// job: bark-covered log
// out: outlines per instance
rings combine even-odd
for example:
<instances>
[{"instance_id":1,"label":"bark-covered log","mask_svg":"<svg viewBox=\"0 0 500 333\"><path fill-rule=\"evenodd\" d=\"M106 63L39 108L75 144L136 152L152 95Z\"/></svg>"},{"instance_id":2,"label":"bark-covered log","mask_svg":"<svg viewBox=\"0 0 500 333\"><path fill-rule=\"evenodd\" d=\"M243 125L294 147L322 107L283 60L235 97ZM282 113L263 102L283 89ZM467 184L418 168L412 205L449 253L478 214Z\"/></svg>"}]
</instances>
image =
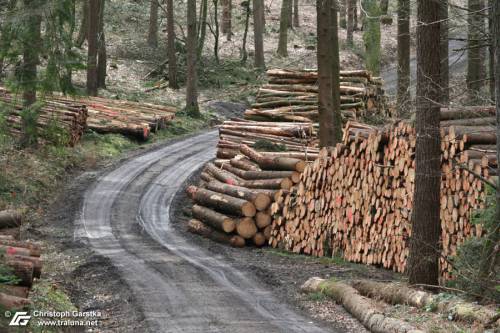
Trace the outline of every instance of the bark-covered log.
<instances>
[{"instance_id":1,"label":"bark-covered log","mask_svg":"<svg viewBox=\"0 0 500 333\"><path fill-rule=\"evenodd\" d=\"M4 309L15 310L20 310L25 308L30 305L31 305L31 301L29 299L15 296L0 292L0 304Z\"/></svg>"},{"instance_id":2,"label":"bark-covered log","mask_svg":"<svg viewBox=\"0 0 500 333\"><path fill-rule=\"evenodd\" d=\"M189 185L187 192L193 200L197 204L212 208L218 211L240 216L251 217L255 216L256 212L255 205L251 202L223 194Z\"/></svg>"},{"instance_id":3,"label":"bark-covered log","mask_svg":"<svg viewBox=\"0 0 500 333\"><path fill-rule=\"evenodd\" d=\"M7 210L3 211L0 211L0 229L7 228L18 227L21 225L22 219L22 215L20 212L13 210Z\"/></svg>"},{"instance_id":4,"label":"bark-covered log","mask_svg":"<svg viewBox=\"0 0 500 333\"><path fill-rule=\"evenodd\" d=\"M12 274L16 276L19 280L20 278L19 285L28 287L32 286L34 274L34 266L32 262L7 258L1 258L1 262L12 269Z\"/></svg>"},{"instance_id":5,"label":"bark-covered log","mask_svg":"<svg viewBox=\"0 0 500 333\"><path fill-rule=\"evenodd\" d=\"M248 157L252 160L258 163L261 168L267 170L282 170L295 171L302 172L305 168L307 164L306 162L300 159L291 158L285 157L277 157L265 156L261 154L253 149L245 145L241 145L240 150L244 155Z\"/></svg>"},{"instance_id":6,"label":"bark-covered log","mask_svg":"<svg viewBox=\"0 0 500 333\"><path fill-rule=\"evenodd\" d=\"M220 243L227 244L236 247L245 247L245 240L241 236L235 235L230 235L214 230L209 227L205 225L200 221L195 219L191 219L188 223L188 231L193 233Z\"/></svg>"},{"instance_id":7,"label":"bark-covered log","mask_svg":"<svg viewBox=\"0 0 500 333\"><path fill-rule=\"evenodd\" d=\"M192 208L193 217L218 230L226 233L230 233L234 231L236 227L236 225L233 219L223 214L217 212L209 208L197 205L194 205Z\"/></svg>"},{"instance_id":8,"label":"bark-covered log","mask_svg":"<svg viewBox=\"0 0 500 333\"><path fill-rule=\"evenodd\" d=\"M218 181L212 181L207 184L207 189L216 192L221 193L238 198L252 202L255 206L258 211L262 211L268 208L271 202L271 197L269 193L262 192L258 192L244 187L233 185L225 184Z\"/></svg>"},{"instance_id":9,"label":"bark-covered log","mask_svg":"<svg viewBox=\"0 0 500 333\"><path fill-rule=\"evenodd\" d=\"M305 292L320 292L334 299L337 303L342 305L346 310L359 320L367 328L372 332L377 333L425 333L417 329L406 322L393 318L385 316L370 300L362 296L352 287L344 283L318 278L311 278L300 288Z\"/></svg>"},{"instance_id":10,"label":"bark-covered log","mask_svg":"<svg viewBox=\"0 0 500 333\"><path fill-rule=\"evenodd\" d=\"M0 292L5 294L22 298L27 298L29 293L29 288L21 286L11 285L7 285L3 284L1 285L0 286Z\"/></svg>"}]
</instances>

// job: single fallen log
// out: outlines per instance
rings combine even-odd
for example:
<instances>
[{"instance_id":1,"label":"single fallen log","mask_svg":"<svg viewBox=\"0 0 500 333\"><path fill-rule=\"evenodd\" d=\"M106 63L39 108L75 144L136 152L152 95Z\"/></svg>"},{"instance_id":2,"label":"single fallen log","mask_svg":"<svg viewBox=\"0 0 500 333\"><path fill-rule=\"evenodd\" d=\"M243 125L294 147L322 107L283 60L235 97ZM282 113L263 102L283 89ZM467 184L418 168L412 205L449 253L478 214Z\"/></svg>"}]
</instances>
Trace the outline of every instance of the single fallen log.
<instances>
[{"instance_id":1,"label":"single fallen log","mask_svg":"<svg viewBox=\"0 0 500 333\"><path fill-rule=\"evenodd\" d=\"M7 228L18 227L21 225L22 219L22 215L20 212L13 210L7 210L3 211L0 211L0 229Z\"/></svg>"},{"instance_id":2,"label":"single fallen log","mask_svg":"<svg viewBox=\"0 0 500 333\"><path fill-rule=\"evenodd\" d=\"M246 217L248 218L243 218L236 221L237 226L236 230L238 234L239 235L245 239L251 239L257 232L258 231L253 218Z\"/></svg>"},{"instance_id":3,"label":"single fallen log","mask_svg":"<svg viewBox=\"0 0 500 333\"><path fill-rule=\"evenodd\" d=\"M234 215L238 215L248 217L253 217L256 213L255 205L251 202L223 194L189 185L187 192L194 202L200 205L213 208L219 211L228 213Z\"/></svg>"},{"instance_id":4,"label":"single fallen log","mask_svg":"<svg viewBox=\"0 0 500 333\"><path fill-rule=\"evenodd\" d=\"M480 305L455 299L443 299L436 295L423 291L412 288L403 283L385 283L366 280L353 281L353 287L359 291L363 295L373 298L381 299L392 304L405 304L420 308L424 308L429 307L436 308L439 313L443 313L449 318L484 324L490 323L497 315L496 311Z\"/></svg>"},{"instance_id":5,"label":"single fallen log","mask_svg":"<svg viewBox=\"0 0 500 333\"><path fill-rule=\"evenodd\" d=\"M1 285L0 286L0 292L5 294L22 298L27 298L29 293L29 288L21 286L13 285L7 285L3 284Z\"/></svg>"},{"instance_id":6,"label":"single fallen log","mask_svg":"<svg viewBox=\"0 0 500 333\"><path fill-rule=\"evenodd\" d=\"M28 299L20 297L10 295L0 292L0 304L3 308L11 310L20 310L30 305L31 303L32 302Z\"/></svg>"},{"instance_id":7,"label":"single fallen log","mask_svg":"<svg viewBox=\"0 0 500 333\"><path fill-rule=\"evenodd\" d=\"M19 285L28 287L32 286L34 274L34 266L32 262L7 258L2 258L1 262L12 269L12 274L19 278Z\"/></svg>"},{"instance_id":8,"label":"single fallen log","mask_svg":"<svg viewBox=\"0 0 500 333\"><path fill-rule=\"evenodd\" d=\"M29 250L29 255L32 256L36 257L40 257L41 253L41 249L39 245L30 242L11 239L0 239L0 246L9 247L14 247L14 251L17 248L21 248ZM10 253L13 251L11 250L6 249L6 252L12 254L18 254L16 253ZM25 252L24 250L20 252Z\"/></svg>"},{"instance_id":9,"label":"single fallen log","mask_svg":"<svg viewBox=\"0 0 500 333\"><path fill-rule=\"evenodd\" d=\"M226 233L230 233L234 231L236 227L236 225L233 219L229 217L206 207L200 206L195 204L192 208L193 217L218 230Z\"/></svg>"},{"instance_id":10,"label":"single fallen log","mask_svg":"<svg viewBox=\"0 0 500 333\"><path fill-rule=\"evenodd\" d=\"M342 305L345 309L359 320L366 328L375 333L425 333L415 328L408 323L394 318L388 317L374 307L369 299L360 295L354 288L347 284L314 277L306 281L301 288L305 292L320 292L334 299L337 303Z\"/></svg>"},{"instance_id":11,"label":"single fallen log","mask_svg":"<svg viewBox=\"0 0 500 333\"><path fill-rule=\"evenodd\" d=\"M200 221L195 219L191 219L188 223L188 231L190 232L212 240L219 243L228 244L235 247L245 247L245 240L241 236L224 234L224 233L216 231L205 225Z\"/></svg>"}]
</instances>

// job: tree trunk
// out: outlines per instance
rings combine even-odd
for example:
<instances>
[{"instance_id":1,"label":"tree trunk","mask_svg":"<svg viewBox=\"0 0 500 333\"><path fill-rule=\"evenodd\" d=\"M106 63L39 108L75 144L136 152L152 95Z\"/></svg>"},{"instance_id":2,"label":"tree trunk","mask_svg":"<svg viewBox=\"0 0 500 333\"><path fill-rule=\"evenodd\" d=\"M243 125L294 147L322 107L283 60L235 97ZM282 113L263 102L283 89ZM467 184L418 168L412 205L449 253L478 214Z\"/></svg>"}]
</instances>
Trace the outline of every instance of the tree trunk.
<instances>
[{"instance_id":1,"label":"tree trunk","mask_svg":"<svg viewBox=\"0 0 500 333\"><path fill-rule=\"evenodd\" d=\"M248 32L250 15L251 10L250 7L250 0L246 0L243 5L245 9L245 20L244 31L241 50L240 53L241 59L241 63L244 64L246 63L248 56L247 50L246 48Z\"/></svg>"},{"instance_id":2,"label":"tree trunk","mask_svg":"<svg viewBox=\"0 0 500 333\"><path fill-rule=\"evenodd\" d=\"M158 12L159 6L158 1L160 0L151 0L150 5L149 27L148 34L148 45L151 47L156 48L158 45Z\"/></svg>"},{"instance_id":3,"label":"tree trunk","mask_svg":"<svg viewBox=\"0 0 500 333\"><path fill-rule=\"evenodd\" d=\"M169 87L173 89L178 89L177 70L177 61L175 44L174 11L173 0L166 0L167 30L167 42L168 64L168 73Z\"/></svg>"},{"instance_id":4,"label":"tree trunk","mask_svg":"<svg viewBox=\"0 0 500 333\"><path fill-rule=\"evenodd\" d=\"M332 46L331 62L332 70L332 103L333 107L332 112L331 134L331 147L342 141L342 118L340 96L340 56L339 51L338 28L337 14L338 10L338 6L336 1L333 1L330 8L331 14L331 38L330 38Z\"/></svg>"},{"instance_id":5,"label":"tree trunk","mask_svg":"<svg viewBox=\"0 0 500 333\"><path fill-rule=\"evenodd\" d=\"M81 47L86 39L87 39L88 27L88 23L89 13L88 15L89 7L89 0L81 0L82 2L82 6L81 13L82 17L80 25L79 31L75 44L77 47Z\"/></svg>"},{"instance_id":6,"label":"tree trunk","mask_svg":"<svg viewBox=\"0 0 500 333\"><path fill-rule=\"evenodd\" d=\"M199 27L199 34L197 52L197 57L199 63L201 60L202 55L206 36L207 18L208 12L208 0L202 0L201 5L201 13Z\"/></svg>"},{"instance_id":7,"label":"tree trunk","mask_svg":"<svg viewBox=\"0 0 500 333\"><path fill-rule=\"evenodd\" d=\"M380 13L383 15L387 15L388 12L389 0L380 0Z\"/></svg>"},{"instance_id":8,"label":"tree trunk","mask_svg":"<svg viewBox=\"0 0 500 333\"><path fill-rule=\"evenodd\" d=\"M188 231L199 235L212 240L219 243L228 244L235 247L244 247L245 243L244 239L240 236L232 235L228 235L224 233L214 230L204 224L200 221L195 219L191 219L188 223Z\"/></svg>"},{"instance_id":9,"label":"tree trunk","mask_svg":"<svg viewBox=\"0 0 500 333\"><path fill-rule=\"evenodd\" d=\"M219 65L219 36L219 32L218 11L218 0L213 0L214 16L214 32L213 30L214 38L214 57L217 65L218 63Z\"/></svg>"},{"instance_id":10,"label":"tree trunk","mask_svg":"<svg viewBox=\"0 0 500 333\"><path fill-rule=\"evenodd\" d=\"M254 63L255 67L261 69L265 69L264 49L263 42L263 31L264 27L263 23L264 11L264 4L263 0L253 0L253 5L254 35L254 49L255 54Z\"/></svg>"},{"instance_id":11,"label":"tree trunk","mask_svg":"<svg viewBox=\"0 0 500 333\"><path fill-rule=\"evenodd\" d=\"M200 117L200 112L198 104L197 77L197 33L196 10L196 0L188 0L187 5L187 51L187 73L186 77L187 81L186 94L186 110L189 115L196 117Z\"/></svg>"},{"instance_id":12,"label":"tree trunk","mask_svg":"<svg viewBox=\"0 0 500 333\"><path fill-rule=\"evenodd\" d=\"M288 57L287 46L287 41L289 21L289 16L290 4L292 0L282 0L281 12L280 19L280 27L277 54L282 57Z\"/></svg>"},{"instance_id":13,"label":"tree trunk","mask_svg":"<svg viewBox=\"0 0 500 333\"><path fill-rule=\"evenodd\" d=\"M197 205L192 206L192 213L193 217L218 230L226 233L230 233L234 231L236 227L236 224L234 220L223 214L217 212L211 209Z\"/></svg>"},{"instance_id":14,"label":"tree trunk","mask_svg":"<svg viewBox=\"0 0 500 333\"><path fill-rule=\"evenodd\" d=\"M484 63L481 57L481 29L483 18L480 12L481 6L480 0L468 0L468 10L469 8L468 17L468 58L467 75L466 80L469 91L469 101L471 105L477 105L480 100L479 95L484 84L481 72L483 71Z\"/></svg>"},{"instance_id":15,"label":"tree trunk","mask_svg":"<svg viewBox=\"0 0 500 333\"><path fill-rule=\"evenodd\" d=\"M317 0L317 53L318 81L319 88L318 97L319 125L320 123L319 133L320 147L324 147L333 146L333 117L332 113L333 107L333 94L332 61L333 47L331 43L331 29L332 21L330 8L332 4L332 0Z\"/></svg>"},{"instance_id":16,"label":"tree trunk","mask_svg":"<svg viewBox=\"0 0 500 333\"><path fill-rule=\"evenodd\" d=\"M353 46L353 41L354 21L354 16L356 8L356 0L347 0L347 34L346 41L349 46Z\"/></svg>"},{"instance_id":17,"label":"tree trunk","mask_svg":"<svg viewBox=\"0 0 500 333\"><path fill-rule=\"evenodd\" d=\"M398 0L398 24L397 47L397 56L398 62L397 73L398 77L397 86L397 111L399 117L404 118L408 116L411 110L410 72L410 0Z\"/></svg>"},{"instance_id":18,"label":"tree trunk","mask_svg":"<svg viewBox=\"0 0 500 333\"><path fill-rule=\"evenodd\" d=\"M99 21L98 47L98 55L97 72L98 88L106 88L107 62L107 58L106 43L104 29L104 22L105 0L100 0Z\"/></svg>"},{"instance_id":19,"label":"tree trunk","mask_svg":"<svg viewBox=\"0 0 500 333\"><path fill-rule=\"evenodd\" d=\"M489 11L488 24L490 38L489 55L489 81L490 97L492 101L496 101L495 94L496 79L495 72L495 55L494 46L495 40L494 36L496 36L494 30L494 17L493 4L494 0L489 0L488 5L490 9Z\"/></svg>"},{"instance_id":20,"label":"tree trunk","mask_svg":"<svg viewBox=\"0 0 500 333\"><path fill-rule=\"evenodd\" d=\"M232 34L232 0L223 0L222 6L223 4L222 23L222 33L226 34L227 40L231 40Z\"/></svg>"},{"instance_id":21,"label":"tree trunk","mask_svg":"<svg viewBox=\"0 0 500 333\"><path fill-rule=\"evenodd\" d=\"M98 92L98 83L97 64L98 42L99 17L100 1L98 0L89 0L89 8L88 31L87 35L88 43L87 71L87 94L91 96L97 96Z\"/></svg>"},{"instance_id":22,"label":"tree trunk","mask_svg":"<svg viewBox=\"0 0 500 333\"><path fill-rule=\"evenodd\" d=\"M294 6L293 13L293 25L294 27L298 27L300 26L299 13L299 0L293 0L293 8Z\"/></svg>"},{"instance_id":23,"label":"tree trunk","mask_svg":"<svg viewBox=\"0 0 500 333\"><path fill-rule=\"evenodd\" d=\"M438 285L439 281L439 257L440 253L439 238L441 233L440 216L441 153L440 142L440 108L438 103L440 96L440 24L436 24L440 16L440 3L431 1L418 1L418 8L417 47L417 73L416 154L414 205L412 215L412 227L409 250L408 267L409 280L410 284L421 284Z\"/></svg>"},{"instance_id":24,"label":"tree trunk","mask_svg":"<svg viewBox=\"0 0 500 333\"><path fill-rule=\"evenodd\" d=\"M346 27L346 21L348 1L350 0L341 0L339 1L340 7L339 14L340 18L339 19L339 23L340 27L345 29Z\"/></svg>"},{"instance_id":25,"label":"tree trunk","mask_svg":"<svg viewBox=\"0 0 500 333\"><path fill-rule=\"evenodd\" d=\"M440 46L441 64L441 80L440 82L442 89L441 97L440 102L445 106L449 104L449 52L448 31L449 27L448 22L448 0L441 0L440 18L441 26L441 42Z\"/></svg>"},{"instance_id":26,"label":"tree trunk","mask_svg":"<svg viewBox=\"0 0 500 333\"><path fill-rule=\"evenodd\" d=\"M188 193L194 202L201 205L215 209L217 211L239 216L248 217L253 217L256 213L256 209L253 203L248 201L212 191L193 186L189 186L187 190Z\"/></svg>"},{"instance_id":27,"label":"tree trunk","mask_svg":"<svg viewBox=\"0 0 500 333\"><path fill-rule=\"evenodd\" d=\"M380 73L380 42L381 38L380 23L380 12L377 0L363 0L363 7L367 12L364 21L364 33L363 37L366 51L366 67L377 77Z\"/></svg>"}]
</instances>

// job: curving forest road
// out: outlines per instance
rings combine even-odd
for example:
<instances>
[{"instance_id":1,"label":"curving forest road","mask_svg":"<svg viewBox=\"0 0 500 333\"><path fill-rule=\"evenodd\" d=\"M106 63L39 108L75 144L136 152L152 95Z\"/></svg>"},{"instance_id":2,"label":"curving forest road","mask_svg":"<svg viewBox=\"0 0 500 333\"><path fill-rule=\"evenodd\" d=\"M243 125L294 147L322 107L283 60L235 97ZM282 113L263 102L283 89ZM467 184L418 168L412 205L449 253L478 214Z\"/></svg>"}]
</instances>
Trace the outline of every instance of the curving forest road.
<instances>
[{"instance_id":1,"label":"curving forest road","mask_svg":"<svg viewBox=\"0 0 500 333\"><path fill-rule=\"evenodd\" d=\"M87 239L92 248L99 254L109 258L118 269L134 295L145 318L144 332L224 332L239 333L248 332L297 332L312 333L333 331L317 326L281 303L247 274L233 268L222 259L214 257L198 246L189 243L171 225L170 206L175 195L186 179L204 163L215 156L217 131L210 131L148 152L126 161L110 172L102 176L86 191L81 215L75 234L76 238Z\"/></svg>"}]
</instances>

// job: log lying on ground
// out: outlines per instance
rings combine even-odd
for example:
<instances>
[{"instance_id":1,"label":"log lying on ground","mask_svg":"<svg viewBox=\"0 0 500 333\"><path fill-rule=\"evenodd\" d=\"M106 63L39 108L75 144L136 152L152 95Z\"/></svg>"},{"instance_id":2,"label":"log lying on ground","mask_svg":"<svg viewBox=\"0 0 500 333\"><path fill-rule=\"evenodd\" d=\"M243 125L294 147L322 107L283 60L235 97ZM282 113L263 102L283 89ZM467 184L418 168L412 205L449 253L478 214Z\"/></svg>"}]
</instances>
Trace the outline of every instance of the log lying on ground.
<instances>
[{"instance_id":1,"label":"log lying on ground","mask_svg":"<svg viewBox=\"0 0 500 333\"><path fill-rule=\"evenodd\" d=\"M251 202L223 194L189 185L187 192L194 201L199 204L207 207L211 207L219 211L235 215L239 215L247 217L253 217L256 213L255 205Z\"/></svg>"},{"instance_id":2,"label":"log lying on ground","mask_svg":"<svg viewBox=\"0 0 500 333\"><path fill-rule=\"evenodd\" d=\"M3 211L0 211L0 229L16 227L20 227L22 219L22 215L20 212L13 210L7 210Z\"/></svg>"},{"instance_id":3,"label":"log lying on ground","mask_svg":"<svg viewBox=\"0 0 500 333\"><path fill-rule=\"evenodd\" d=\"M236 230L238 234L239 235L245 239L251 239L257 232L257 227L256 227L254 219L249 217L245 217L247 218L243 218L236 221L237 227L236 225Z\"/></svg>"},{"instance_id":4,"label":"log lying on ground","mask_svg":"<svg viewBox=\"0 0 500 333\"><path fill-rule=\"evenodd\" d=\"M28 299L20 297L14 296L1 292L0 293L0 304L3 308L11 310L20 310L30 305L31 305L31 301Z\"/></svg>"},{"instance_id":5,"label":"log lying on ground","mask_svg":"<svg viewBox=\"0 0 500 333\"><path fill-rule=\"evenodd\" d=\"M22 298L27 298L29 293L29 288L21 286L11 285L7 285L4 284L0 285L0 292L4 294L5 294Z\"/></svg>"},{"instance_id":6,"label":"log lying on ground","mask_svg":"<svg viewBox=\"0 0 500 333\"><path fill-rule=\"evenodd\" d=\"M5 250L9 254L19 254L15 252L18 249L25 249L21 251L22 255L26 255L27 252L29 256L40 257L41 253L41 249L39 245L26 241L22 241L10 239L0 239L0 247ZM12 247L14 249L9 249L8 247Z\"/></svg>"},{"instance_id":7,"label":"log lying on ground","mask_svg":"<svg viewBox=\"0 0 500 333\"><path fill-rule=\"evenodd\" d=\"M386 316L375 307L370 300L360 295L354 288L347 284L314 277L306 281L301 288L305 292L320 292L334 299L337 303L342 305L345 309L360 321L366 328L375 333L425 333L415 328L408 323L397 319Z\"/></svg>"},{"instance_id":8,"label":"log lying on ground","mask_svg":"<svg viewBox=\"0 0 500 333\"><path fill-rule=\"evenodd\" d=\"M225 184L218 181L212 181L207 184L207 189L216 192L221 193L238 198L252 202L255 206L258 211L261 211L265 209L269 206L271 202L271 198L269 194L262 192L255 192L247 188L234 185Z\"/></svg>"},{"instance_id":9,"label":"log lying on ground","mask_svg":"<svg viewBox=\"0 0 500 333\"><path fill-rule=\"evenodd\" d=\"M226 233L230 233L235 230L236 224L233 219L227 216L205 207L197 205L194 205L192 208L193 217L204 222L213 228Z\"/></svg>"},{"instance_id":10,"label":"log lying on ground","mask_svg":"<svg viewBox=\"0 0 500 333\"><path fill-rule=\"evenodd\" d=\"M12 269L12 274L19 278L19 285L28 287L32 286L34 275L34 267L33 263L29 261L13 259L9 258L2 258L0 262L1 262Z\"/></svg>"},{"instance_id":11,"label":"log lying on ground","mask_svg":"<svg viewBox=\"0 0 500 333\"><path fill-rule=\"evenodd\" d=\"M480 305L454 299L444 299L430 293L412 288L403 283L385 283L366 280L357 280L352 283L353 287L363 295L373 298L381 299L392 304L404 304L413 306L419 308L431 307L436 308L439 313L443 313L449 318L471 322L478 322L484 325L490 323L498 315L496 311Z\"/></svg>"},{"instance_id":12,"label":"log lying on ground","mask_svg":"<svg viewBox=\"0 0 500 333\"><path fill-rule=\"evenodd\" d=\"M197 234L204 237L212 240L216 242L227 244L236 247L243 247L245 244L245 240L241 236L224 234L224 233L216 231L205 225L200 221L195 219L191 219L188 223L188 230L192 233Z\"/></svg>"}]
</instances>

